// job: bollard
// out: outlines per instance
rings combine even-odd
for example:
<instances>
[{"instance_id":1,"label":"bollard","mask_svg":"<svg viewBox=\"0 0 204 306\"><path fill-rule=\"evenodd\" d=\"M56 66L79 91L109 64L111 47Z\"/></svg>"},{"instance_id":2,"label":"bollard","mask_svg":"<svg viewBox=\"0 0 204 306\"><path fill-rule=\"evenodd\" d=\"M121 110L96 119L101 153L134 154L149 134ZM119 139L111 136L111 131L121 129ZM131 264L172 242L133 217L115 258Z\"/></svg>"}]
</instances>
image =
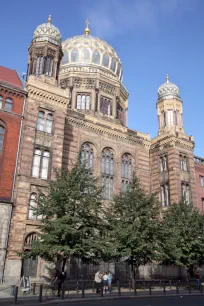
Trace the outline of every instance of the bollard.
<instances>
[{"instance_id":1,"label":"bollard","mask_svg":"<svg viewBox=\"0 0 204 306\"><path fill-rule=\"evenodd\" d=\"M103 297L103 280L101 283L101 297Z\"/></svg>"},{"instance_id":2,"label":"bollard","mask_svg":"<svg viewBox=\"0 0 204 306\"><path fill-rule=\"evenodd\" d=\"M165 281L163 283L163 294L165 295L166 294L166 290Z\"/></svg>"},{"instance_id":3,"label":"bollard","mask_svg":"<svg viewBox=\"0 0 204 306\"><path fill-rule=\"evenodd\" d=\"M14 297L14 305L18 304L17 303L18 295L18 286L15 286Z\"/></svg>"},{"instance_id":4,"label":"bollard","mask_svg":"<svg viewBox=\"0 0 204 306\"><path fill-rule=\"evenodd\" d=\"M191 293L191 285L190 280L188 285L190 286L188 286L189 292L190 295Z\"/></svg>"},{"instance_id":5,"label":"bollard","mask_svg":"<svg viewBox=\"0 0 204 306\"><path fill-rule=\"evenodd\" d=\"M131 280L129 280L129 290L131 293Z\"/></svg>"},{"instance_id":6,"label":"bollard","mask_svg":"<svg viewBox=\"0 0 204 306\"><path fill-rule=\"evenodd\" d=\"M78 295L79 292L79 284L77 280L76 287L76 291Z\"/></svg>"},{"instance_id":7,"label":"bollard","mask_svg":"<svg viewBox=\"0 0 204 306\"><path fill-rule=\"evenodd\" d=\"M43 285L41 283L39 290L39 297L38 302L41 303L42 301Z\"/></svg>"},{"instance_id":8,"label":"bollard","mask_svg":"<svg viewBox=\"0 0 204 306\"><path fill-rule=\"evenodd\" d=\"M14 296L15 294L15 286L11 286L10 296Z\"/></svg>"},{"instance_id":9,"label":"bollard","mask_svg":"<svg viewBox=\"0 0 204 306\"><path fill-rule=\"evenodd\" d=\"M134 279L134 293L135 297L137 294L136 281L136 279Z\"/></svg>"},{"instance_id":10,"label":"bollard","mask_svg":"<svg viewBox=\"0 0 204 306\"><path fill-rule=\"evenodd\" d=\"M203 287L201 282L200 285L200 293L203 293Z\"/></svg>"},{"instance_id":11,"label":"bollard","mask_svg":"<svg viewBox=\"0 0 204 306\"><path fill-rule=\"evenodd\" d=\"M85 296L85 282L83 280L82 287L82 298L86 297Z\"/></svg>"},{"instance_id":12,"label":"bollard","mask_svg":"<svg viewBox=\"0 0 204 306\"><path fill-rule=\"evenodd\" d=\"M149 295L152 295L152 284L150 280L149 287Z\"/></svg>"},{"instance_id":13,"label":"bollard","mask_svg":"<svg viewBox=\"0 0 204 306\"><path fill-rule=\"evenodd\" d=\"M179 290L178 281L176 281L176 294L179 294Z\"/></svg>"},{"instance_id":14,"label":"bollard","mask_svg":"<svg viewBox=\"0 0 204 306\"><path fill-rule=\"evenodd\" d=\"M64 283L62 283L62 297L61 295L62 300L64 300L65 292Z\"/></svg>"},{"instance_id":15,"label":"bollard","mask_svg":"<svg viewBox=\"0 0 204 306\"><path fill-rule=\"evenodd\" d=\"M93 285L92 290L93 294L95 291L95 282L93 280Z\"/></svg>"},{"instance_id":16,"label":"bollard","mask_svg":"<svg viewBox=\"0 0 204 306\"><path fill-rule=\"evenodd\" d=\"M36 292L36 283L34 281L33 286L33 295L37 294L36 293L35 290Z\"/></svg>"},{"instance_id":17,"label":"bollard","mask_svg":"<svg viewBox=\"0 0 204 306\"><path fill-rule=\"evenodd\" d=\"M118 296L121 296L121 292L120 281L118 279Z\"/></svg>"},{"instance_id":18,"label":"bollard","mask_svg":"<svg viewBox=\"0 0 204 306\"><path fill-rule=\"evenodd\" d=\"M143 289L145 292L146 288L146 281L143 281Z\"/></svg>"}]
</instances>

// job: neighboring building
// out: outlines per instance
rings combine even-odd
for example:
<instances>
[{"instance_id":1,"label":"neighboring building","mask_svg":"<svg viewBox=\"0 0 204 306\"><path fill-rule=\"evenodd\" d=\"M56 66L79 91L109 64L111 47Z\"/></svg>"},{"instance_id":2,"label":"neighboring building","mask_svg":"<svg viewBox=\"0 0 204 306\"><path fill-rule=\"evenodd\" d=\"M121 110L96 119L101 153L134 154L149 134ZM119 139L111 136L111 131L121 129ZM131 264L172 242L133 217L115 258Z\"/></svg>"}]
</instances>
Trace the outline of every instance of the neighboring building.
<instances>
[{"instance_id":1,"label":"neighboring building","mask_svg":"<svg viewBox=\"0 0 204 306\"><path fill-rule=\"evenodd\" d=\"M8 238L8 233L10 224L10 220L12 212L14 189L16 166L19 145L20 141L21 127L23 116L23 111L26 93L22 83L16 71L0 66L0 213L1 217L0 226L0 282L2 279L5 262Z\"/></svg>"},{"instance_id":2,"label":"neighboring building","mask_svg":"<svg viewBox=\"0 0 204 306\"><path fill-rule=\"evenodd\" d=\"M203 212L204 210L204 158L202 158L195 156L194 159L195 167L196 181L196 185L198 201L197 200L199 210Z\"/></svg>"},{"instance_id":3,"label":"neighboring building","mask_svg":"<svg viewBox=\"0 0 204 306\"><path fill-rule=\"evenodd\" d=\"M23 123L22 140L20 149L19 164L16 182L15 204L12 219L5 274L5 281L11 282L18 280L21 274L39 277L46 274L45 263L40 260L24 260L23 265L16 252L30 250L32 241L37 239L40 221L32 212L32 207L37 205L40 194L45 193L49 180L55 178L54 169L70 169L76 161L80 151L95 176L100 177L104 190L103 196L105 201L111 200L113 195L126 188L131 181L134 170L147 192L157 192L159 198L164 209L174 202L178 202L183 197L197 205L194 159L193 153L194 147L193 137L185 134L182 121L183 107L178 87L169 81L168 77L158 90L157 111L159 124L158 136L151 140L150 135L131 130L127 127L128 93L122 82L123 71L121 61L114 49L104 41L91 35L87 24L84 35L75 36L61 43L61 35L59 30L53 25L49 16L48 22L38 26L34 33L32 42L29 48L27 86L28 96L25 111L25 119Z\"/></svg>"}]
</instances>

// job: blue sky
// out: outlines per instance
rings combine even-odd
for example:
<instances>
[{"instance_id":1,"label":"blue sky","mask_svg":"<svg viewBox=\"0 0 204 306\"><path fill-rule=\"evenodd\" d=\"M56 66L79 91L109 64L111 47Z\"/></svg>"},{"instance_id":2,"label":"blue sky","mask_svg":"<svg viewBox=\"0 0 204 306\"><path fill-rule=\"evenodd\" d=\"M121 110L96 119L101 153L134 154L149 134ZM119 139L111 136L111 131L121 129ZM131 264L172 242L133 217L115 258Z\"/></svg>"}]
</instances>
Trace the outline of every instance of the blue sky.
<instances>
[{"instance_id":1,"label":"blue sky","mask_svg":"<svg viewBox=\"0 0 204 306\"><path fill-rule=\"evenodd\" d=\"M27 50L31 40L33 32L37 25L46 21L49 14L51 14L53 23L59 28L64 39L83 33L84 23L87 17L90 21L91 34L104 39L115 48L123 64L124 75L123 82L129 93L129 127L142 132L150 133L152 138L157 135L157 122L156 103L158 87L165 81L165 76L168 72L170 80L178 85L183 102L184 114L184 125L187 135L193 135L196 143L195 154L204 157L204 88L203 84L204 74L204 0L198 0L79 0L75 1L67 0L28 0L11 0L1 2L1 14L0 23L1 33L0 64L17 70L21 73L26 71L27 61Z\"/></svg>"}]
</instances>

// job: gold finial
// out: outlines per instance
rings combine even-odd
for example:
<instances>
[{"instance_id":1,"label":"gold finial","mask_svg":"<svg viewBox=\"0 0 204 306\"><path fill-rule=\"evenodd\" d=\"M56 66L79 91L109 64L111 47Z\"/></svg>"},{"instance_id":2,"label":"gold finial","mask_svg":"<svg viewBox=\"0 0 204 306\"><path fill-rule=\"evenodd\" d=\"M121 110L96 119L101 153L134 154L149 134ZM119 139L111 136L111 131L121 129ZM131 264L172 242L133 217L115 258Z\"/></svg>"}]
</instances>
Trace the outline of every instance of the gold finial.
<instances>
[{"instance_id":1,"label":"gold finial","mask_svg":"<svg viewBox=\"0 0 204 306\"><path fill-rule=\"evenodd\" d=\"M169 83L169 77L167 73L166 76L166 83Z\"/></svg>"},{"instance_id":2,"label":"gold finial","mask_svg":"<svg viewBox=\"0 0 204 306\"><path fill-rule=\"evenodd\" d=\"M51 22L52 18L51 20L51 15L49 15L48 18L48 23L52 23Z\"/></svg>"},{"instance_id":3,"label":"gold finial","mask_svg":"<svg viewBox=\"0 0 204 306\"><path fill-rule=\"evenodd\" d=\"M90 34L89 23L88 18L86 21L86 27L84 31L85 36L86 35L89 35Z\"/></svg>"}]
</instances>

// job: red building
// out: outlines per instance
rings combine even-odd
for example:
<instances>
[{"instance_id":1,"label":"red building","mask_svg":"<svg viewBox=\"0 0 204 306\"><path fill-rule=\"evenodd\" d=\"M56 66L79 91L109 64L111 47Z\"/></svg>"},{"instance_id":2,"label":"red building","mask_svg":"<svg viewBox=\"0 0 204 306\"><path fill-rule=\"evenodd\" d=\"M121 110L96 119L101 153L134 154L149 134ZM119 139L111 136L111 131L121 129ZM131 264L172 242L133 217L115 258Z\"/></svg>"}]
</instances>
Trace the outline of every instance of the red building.
<instances>
[{"instance_id":1,"label":"red building","mask_svg":"<svg viewBox=\"0 0 204 306\"><path fill-rule=\"evenodd\" d=\"M0 228L0 281L3 277L3 274L6 252L10 219L12 213L13 195L15 179L15 175L17 162L23 116L26 93L24 89L23 84L16 71L0 66L0 213L1 217Z\"/></svg>"},{"instance_id":2,"label":"red building","mask_svg":"<svg viewBox=\"0 0 204 306\"><path fill-rule=\"evenodd\" d=\"M197 197L197 201L198 207L200 211L204 211L204 158L202 158L195 156L194 159L195 165L196 183Z\"/></svg>"}]
</instances>

